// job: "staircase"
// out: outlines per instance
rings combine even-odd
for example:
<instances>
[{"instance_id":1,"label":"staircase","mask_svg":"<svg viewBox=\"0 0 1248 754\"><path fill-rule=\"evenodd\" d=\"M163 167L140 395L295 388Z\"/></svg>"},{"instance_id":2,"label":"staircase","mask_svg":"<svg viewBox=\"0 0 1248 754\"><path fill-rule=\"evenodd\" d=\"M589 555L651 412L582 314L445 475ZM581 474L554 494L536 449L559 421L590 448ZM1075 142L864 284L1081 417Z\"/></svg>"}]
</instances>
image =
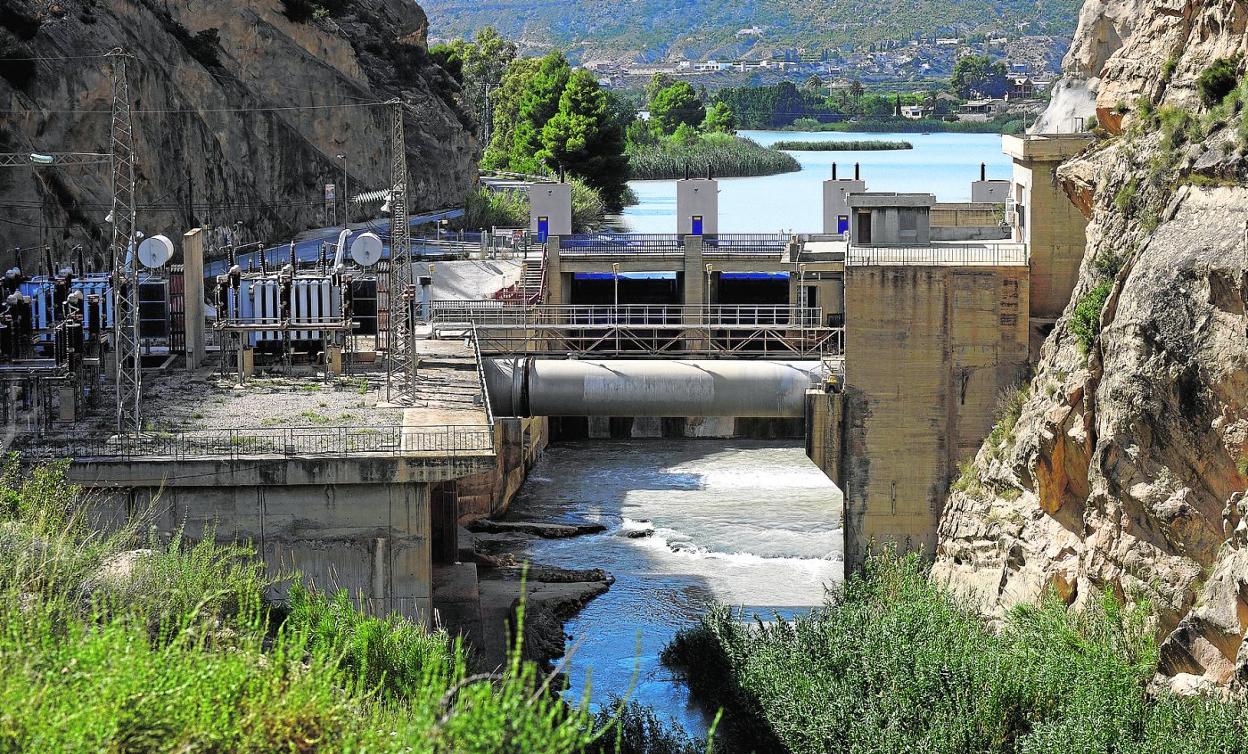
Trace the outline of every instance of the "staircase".
<instances>
[{"instance_id":1,"label":"staircase","mask_svg":"<svg viewBox=\"0 0 1248 754\"><path fill-rule=\"evenodd\" d=\"M519 282L500 290L494 294L494 299L509 303L530 305L539 304L543 301L545 290L545 262L544 258L524 261Z\"/></svg>"}]
</instances>

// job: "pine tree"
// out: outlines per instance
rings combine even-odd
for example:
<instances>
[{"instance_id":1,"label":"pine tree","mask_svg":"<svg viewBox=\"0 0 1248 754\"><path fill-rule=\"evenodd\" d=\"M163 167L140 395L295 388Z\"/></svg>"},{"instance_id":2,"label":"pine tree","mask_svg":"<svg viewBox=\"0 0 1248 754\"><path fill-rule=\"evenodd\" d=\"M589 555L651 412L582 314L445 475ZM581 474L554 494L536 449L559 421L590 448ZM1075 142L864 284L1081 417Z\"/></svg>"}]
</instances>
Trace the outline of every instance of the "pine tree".
<instances>
[{"instance_id":1,"label":"pine tree","mask_svg":"<svg viewBox=\"0 0 1248 754\"><path fill-rule=\"evenodd\" d=\"M536 156L552 167L561 166L574 176L580 177L590 186L598 190L610 208L619 209L622 205L628 174L628 160L624 153L625 142L622 124L613 115L607 95L588 71L579 68L571 74L558 102L558 112L546 123L541 132L542 149Z\"/></svg>"}]
</instances>

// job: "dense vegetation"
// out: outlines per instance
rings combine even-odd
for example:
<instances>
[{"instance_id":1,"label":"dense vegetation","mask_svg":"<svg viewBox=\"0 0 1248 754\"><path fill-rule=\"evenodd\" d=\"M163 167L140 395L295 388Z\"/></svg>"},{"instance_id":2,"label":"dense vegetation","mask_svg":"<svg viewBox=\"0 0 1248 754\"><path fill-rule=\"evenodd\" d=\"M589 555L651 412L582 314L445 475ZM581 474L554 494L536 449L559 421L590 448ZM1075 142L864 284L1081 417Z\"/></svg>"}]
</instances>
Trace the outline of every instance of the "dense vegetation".
<instances>
[{"instance_id":1,"label":"dense vegetation","mask_svg":"<svg viewBox=\"0 0 1248 754\"><path fill-rule=\"evenodd\" d=\"M507 36L574 52L642 53L647 56L681 54L696 57L722 50L721 58L744 52L760 42L771 48L835 53L843 47L948 34L1018 33L1019 23L1027 23L1027 34L1071 36L1081 3L1076 0L972 0L894 0L865 4L848 0L763 0L745 3L710 0L640 0L626 4L609 0L496 0L490 3L471 3L460 0L423 0L434 34L443 37L465 36L490 23L498 26ZM763 36L738 35L738 30L760 26Z\"/></svg>"},{"instance_id":2,"label":"dense vegetation","mask_svg":"<svg viewBox=\"0 0 1248 754\"><path fill-rule=\"evenodd\" d=\"M800 170L800 166L794 158L735 135L737 116L728 104L721 101L707 102L705 92L696 91L687 81L677 81L658 73L645 89L645 106L649 114L648 120L633 119L626 131L631 177L635 179L668 179L681 177L686 174L731 177L769 175Z\"/></svg>"},{"instance_id":3,"label":"dense vegetation","mask_svg":"<svg viewBox=\"0 0 1248 754\"><path fill-rule=\"evenodd\" d=\"M174 538L170 542L142 539L143 524L106 536L88 528L79 491L66 484L58 466L24 472L11 459L0 472L0 751L251 752L547 752L612 751L617 737L610 715L599 720L558 700L538 667L515 658L496 674L471 676L465 651L444 633L428 631L401 618L372 618L357 611L344 593L328 598L294 587L285 606L270 606L263 597L267 583L251 550Z\"/></svg>"},{"instance_id":4,"label":"dense vegetation","mask_svg":"<svg viewBox=\"0 0 1248 754\"><path fill-rule=\"evenodd\" d=\"M684 177L686 173L696 177L705 177L708 173L716 177L735 177L769 175L800 170L800 165L792 156L776 150L762 147L754 141L726 134L708 134L696 136L690 141L669 139L630 147L631 176L636 179L672 179Z\"/></svg>"},{"instance_id":5,"label":"dense vegetation","mask_svg":"<svg viewBox=\"0 0 1248 754\"><path fill-rule=\"evenodd\" d=\"M771 145L771 149L786 151L879 151L908 150L913 149L913 145L905 141L875 140L817 140L813 141L793 140L780 140Z\"/></svg>"},{"instance_id":6,"label":"dense vegetation","mask_svg":"<svg viewBox=\"0 0 1248 754\"><path fill-rule=\"evenodd\" d=\"M742 625L728 608L713 610L697 628L681 633L665 652L665 661L683 669L697 697L728 709L729 731L747 750L821 754L828 752L1024 752L1028 754L1071 754L1075 752L1217 752L1224 754L1248 751L1246 704L1209 697L1184 698L1148 692L1158 656L1146 604L1121 605L1110 595L1078 612L1053 599L1012 611L999 634L988 630L978 617L928 581L917 559L885 556L870 560L864 576L852 578L832 596L826 608L799 620Z\"/></svg>"},{"instance_id":7,"label":"dense vegetation","mask_svg":"<svg viewBox=\"0 0 1248 754\"><path fill-rule=\"evenodd\" d=\"M458 224L461 229L474 230L498 228L528 228L530 219L529 204L527 194L515 191L495 191L481 187L471 192L465 200L465 214ZM575 178L570 181L572 191L573 231L577 233L588 232L600 229L604 224L608 211L599 193L580 180Z\"/></svg>"}]
</instances>

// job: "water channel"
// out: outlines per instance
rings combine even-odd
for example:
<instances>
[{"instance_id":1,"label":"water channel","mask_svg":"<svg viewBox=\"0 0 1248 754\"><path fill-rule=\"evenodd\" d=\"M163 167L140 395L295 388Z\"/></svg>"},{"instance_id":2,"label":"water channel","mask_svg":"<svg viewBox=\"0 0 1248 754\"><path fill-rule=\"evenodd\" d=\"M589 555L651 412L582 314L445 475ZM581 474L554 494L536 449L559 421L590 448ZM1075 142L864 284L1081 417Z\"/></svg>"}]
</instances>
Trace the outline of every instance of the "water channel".
<instances>
[{"instance_id":1,"label":"water channel","mask_svg":"<svg viewBox=\"0 0 1248 754\"><path fill-rule=\"evenodd\" d=\"M840 492L807 458L799 441L701 440L637 440L562 443L552 446L532 473L512 509L511 518L605 524L604 534L569 539L534 541L525 552L533 562L571 568L604 568L617 579L609 591L593 600L566 628L575 651L569 663L570 700L576 702L589 681L595 705L626 694L695 733L704 733L707 722L690 702L688 692L659 662L659 653L681 627L692 625L713 601L739 606L765 618L806 610L822 602L826 586L840 581L843 572Z\"/></svg>"},{"instance_id":2,"label":"water channel","mask_svg":"<svg viewBox=\"0 0 1248 754\"><path fill-rule=\"evenodd\" d=\"M726 603L762 617L789 616L822 603L826 587L843 579L840 491L806 457L801 443L739 440L636 440L554 444L529 478L512 508L512 518L548 521L597 522L608 526L604 534L569 539L532 541L524 552L533 562L569 568L603 568L617 579L609 592L595 599L566 626L574 651L567 668L570 679L569 700L576 703L588 682L595 705L625 694L698 735L705 732L708 720L659 660L659 653L680 628L692 625L712 602ZM725 232L821 231L821 186L835 160L846 177L858 161L870 191L930 191L941 201L968 201L982 161L990 178L1008 179L1012 170L996 135L742 132L766 146L779 139L906 140L915 146L905 151L792 152L802 165L801 172L758 178L725 179L720 182L720 231ZM675 231L675 187L672 181L632 182L640 202L622 214L619 226L631 232L668 233Z\"/></svg>"}]
</instances>

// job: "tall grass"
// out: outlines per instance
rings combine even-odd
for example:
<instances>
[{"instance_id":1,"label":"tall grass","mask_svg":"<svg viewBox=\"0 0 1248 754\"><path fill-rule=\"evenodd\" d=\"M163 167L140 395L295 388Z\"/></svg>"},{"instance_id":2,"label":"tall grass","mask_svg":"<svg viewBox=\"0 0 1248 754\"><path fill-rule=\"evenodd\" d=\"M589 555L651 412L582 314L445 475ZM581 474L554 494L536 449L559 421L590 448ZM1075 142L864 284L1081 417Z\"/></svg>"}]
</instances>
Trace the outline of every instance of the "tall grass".
<instances>
[{"instance_id":1,"label":"tall grass","mask_svg":"<svg viewBox=\"0 0 1248 754\"><path fill-rule=\"evenodd\" d=\"M1156 669L1157 653L1145 605L1122 606L1109 595L1081 613L1053 600L1014 610L998 635L927 580L917 559L886 556L870 560L865 576L853 578L832 596L827 607L803 619L748 625L725 607L712 611L697 628L681 633L665 651L664 661L682 668L697 697L727 708L731 731L749 750L820 754L827 752L885 752L1070 754L1077 752L1246 752L1248 740L1243 734L1248 712L1244 703L1150 695L1146 688Z\"/></svg>"},{"instance_id":2,"label":"tall grass","mask_svg":"<svg viewBox=\"0 0 1248 754\"><path fill-rule=\"evenodd\" d=\"M875 151L908 150L913 149L913 145L909 142L903 141L877 140L824 140L812 141L790 140L781 140L772 144L770 148L783 151Z\"/></svg>"},{"instance_id":3,"label":"tall grass","mask_svg":"<svg viewBox=\"0 0 1248 754\"><path fill-rule=\"evenodd\" d=\"M714 177L735 177L764 176L800 170L800 164L792 156L776 150L762 147L755 141L726 134L705 134L690 142L666 139L654 144L630 146L630 178L637 180L652 180L682 178L687 172L696 177L705 176L709 170Z\"/></svg>"},{"instance_id":4,"label":"tall grass","mask_svg":"<svg viewBox=\"0 0 1248 754\"><path fill-rule=\"evenodd\" d=\"M613 737L614 718L597 723L585 708L563 704L540 669L513 653L506 667L488 675L471 675L463 648L444 633L429 630L398 617L371 617L358 611L344 593L328 598L295 587L286 605L271 608L261 596L268 584L251 550L177 538L166 544L142 537L140 524L106 536L92 530L79 491L66 483L60 466L25 471L10 460L0 471L0 752L481 752L577 752Z\"/></svg>"}]
</instances>

